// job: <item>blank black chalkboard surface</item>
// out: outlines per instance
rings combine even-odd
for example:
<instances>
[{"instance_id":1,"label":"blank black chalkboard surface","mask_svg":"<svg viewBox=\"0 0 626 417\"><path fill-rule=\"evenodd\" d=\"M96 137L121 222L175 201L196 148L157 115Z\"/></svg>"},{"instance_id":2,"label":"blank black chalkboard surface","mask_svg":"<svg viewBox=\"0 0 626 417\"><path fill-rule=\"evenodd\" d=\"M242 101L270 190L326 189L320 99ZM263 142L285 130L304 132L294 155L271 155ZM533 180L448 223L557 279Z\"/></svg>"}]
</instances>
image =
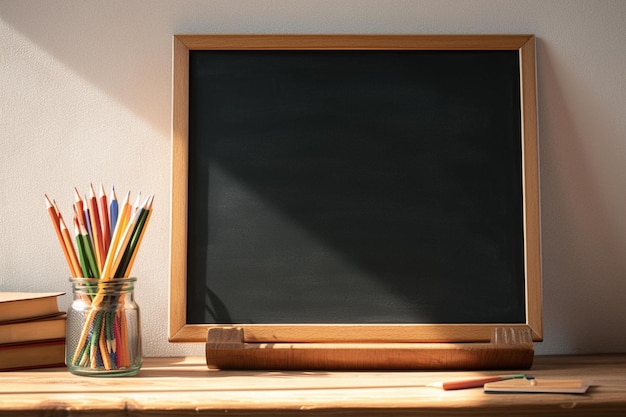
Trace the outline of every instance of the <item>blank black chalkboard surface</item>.
<instances>
[{"instance_id":1,"label":"blank black chalkboard surface","mask_svg":"<svg viewBox=\"0 0 626 417\"><path fill-rule=\"evenodd\" d=\"M205 342L208 328L241 327L248 342L329 343L352 342L488 342L495 327L528 328L534 341L542 339L534 36L530 35L178 35L174 37L172 226L169 340L174 342Z\"/></svg>"}]
</instances>

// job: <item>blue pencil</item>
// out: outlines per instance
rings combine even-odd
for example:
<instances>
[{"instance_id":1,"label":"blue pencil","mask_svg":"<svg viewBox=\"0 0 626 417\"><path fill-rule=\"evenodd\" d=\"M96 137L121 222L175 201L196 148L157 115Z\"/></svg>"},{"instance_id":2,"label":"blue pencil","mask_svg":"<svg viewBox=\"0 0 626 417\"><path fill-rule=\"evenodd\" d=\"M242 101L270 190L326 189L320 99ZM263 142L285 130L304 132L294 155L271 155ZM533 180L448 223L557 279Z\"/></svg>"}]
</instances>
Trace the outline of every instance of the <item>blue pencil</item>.
<instances>
[{"instance_id":1,"label":"blue pencil","mask_svg":"<svg viewBox=\"0 0 626 417\"><path fill-rule=\"evenodd\" d=\"M110 204L110 224L111 236L114 233L118 217L118 202L114 187L113 186L112 192L112 196Z\"/></svg>"}]
</instances>

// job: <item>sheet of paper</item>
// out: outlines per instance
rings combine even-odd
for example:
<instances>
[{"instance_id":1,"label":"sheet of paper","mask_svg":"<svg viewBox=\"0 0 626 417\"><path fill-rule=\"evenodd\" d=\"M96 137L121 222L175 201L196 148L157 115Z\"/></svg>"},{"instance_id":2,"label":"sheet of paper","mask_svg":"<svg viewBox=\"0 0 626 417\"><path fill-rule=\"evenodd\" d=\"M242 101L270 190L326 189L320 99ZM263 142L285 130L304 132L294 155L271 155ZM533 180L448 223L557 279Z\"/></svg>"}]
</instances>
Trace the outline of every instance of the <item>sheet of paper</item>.
<instances>
[{"instance_id":1,"label":"sheet of paper","mask_svg":"<svg viewBox=\"0 0 626 417\"><path fill-rule=\"evenodd\" d=\"M580 394L585 393L591 384L589 380L575 379L514 379L484 384L484 391L496 393L498 392L519 393L565 393Z\"/></svg>"}]
</instances>

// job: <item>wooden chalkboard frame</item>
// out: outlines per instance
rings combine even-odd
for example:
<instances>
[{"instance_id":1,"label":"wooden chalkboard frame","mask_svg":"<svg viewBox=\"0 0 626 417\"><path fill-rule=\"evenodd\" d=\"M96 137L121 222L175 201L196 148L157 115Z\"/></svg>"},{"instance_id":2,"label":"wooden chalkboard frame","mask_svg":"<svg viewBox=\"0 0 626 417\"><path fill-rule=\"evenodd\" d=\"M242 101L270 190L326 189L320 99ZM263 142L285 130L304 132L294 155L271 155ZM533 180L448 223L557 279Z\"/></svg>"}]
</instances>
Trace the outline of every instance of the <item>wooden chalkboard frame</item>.
<instances>
[{"instance_id":1,"label":"wooden chalkboard frame","mask_svg":"<svg viewBox=\"0 0 626 417\"><path fill-rule=\"evenodd\" d=\"M494 329L504 327L529 329L533 341L541 341L543 336L542 325L539 203L536 103L535 54L535 39L533 35L175 35L173 41L172 189L169 310L169 341L174 342L206 342L208 329L235 326L244 329L246 342L332 343L441 342L485 342L491 339ZM188 153L189 79L189 54L190 50L438 50L445 51L492 50L512 50L519 51L522 147L522 176L526 310L526 323L498 324L343 324L246 324L188 324L186 317L187 264L188 162L191 157Z\"/></svg>"}]
</instances>

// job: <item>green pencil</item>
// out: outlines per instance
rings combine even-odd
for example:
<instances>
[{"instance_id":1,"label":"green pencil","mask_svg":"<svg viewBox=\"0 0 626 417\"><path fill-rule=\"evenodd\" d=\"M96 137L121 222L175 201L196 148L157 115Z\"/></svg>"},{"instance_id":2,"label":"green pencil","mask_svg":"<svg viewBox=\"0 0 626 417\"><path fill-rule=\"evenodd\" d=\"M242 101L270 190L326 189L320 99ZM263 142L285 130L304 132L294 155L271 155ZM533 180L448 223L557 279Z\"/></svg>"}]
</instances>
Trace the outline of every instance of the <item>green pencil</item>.
<instances>
[{"instance_id":1,"label":"green pencil","mask_svg":"<svg viewBox=\"0 0 626 417\"><path fill-rule=\"evenodd\" d=\"M87 259L86 258L85 251L80 234L79 228L78 219L74 218L74 232L76 245L79 257L79 261L83 275L83 277L90 277L90 272Z\"/></svg>"},{"instance_id":2,"label":"green pencil","mask_svg":"<svg viewBox=\"0 0 626 417\"><path fill-rule=\"evenodd\" d=\"M95 256L93 247L87 231L84 225L79 223L79 238L82 242L83 250L84 248L86 261L90 273L88 277L96 278L100 278L100 273L97 264Z\"/></svg>"},{"instance_id":3,"label":"green pencil","mask_svg":"<svg viewBox=\"0 0 626 417\"><path fill-rule=\"evenodd\" d=\"M146 222L149 212L148 208L151 198L149 197L139 210L138 217L133 229L132 234L114 276L117 277L121 277L125 276L129 265L134 253L137 249L141 234Z\"/></svg>"}]
</instances>

